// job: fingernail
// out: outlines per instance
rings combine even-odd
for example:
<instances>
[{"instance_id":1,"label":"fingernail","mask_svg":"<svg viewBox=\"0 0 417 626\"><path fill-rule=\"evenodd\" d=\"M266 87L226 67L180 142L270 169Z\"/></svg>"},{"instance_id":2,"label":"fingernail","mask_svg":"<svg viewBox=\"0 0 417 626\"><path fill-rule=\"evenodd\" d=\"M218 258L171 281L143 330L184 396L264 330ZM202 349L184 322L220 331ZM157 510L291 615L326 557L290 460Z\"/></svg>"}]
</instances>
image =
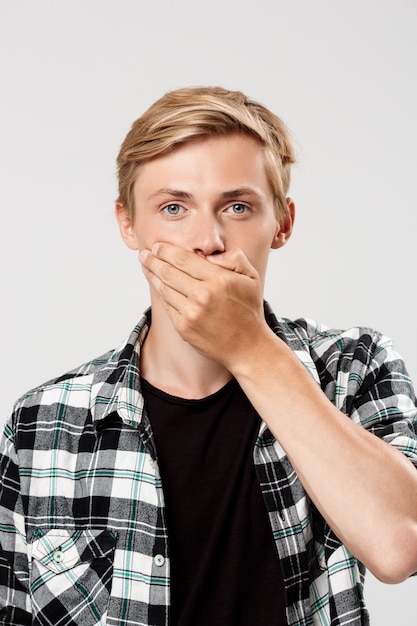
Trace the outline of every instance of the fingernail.
<instances>
[{"instance_id":1,"label":"fingernail","mask_svg":"<svg viewBox=\"0 0 417 626\"><path fill-rule=\"evenodd\" d=\"M152 247L152 254L156 256L158 254L159 248L160 247L158 243L155 243Z\"/></svg>"}]
</instances>

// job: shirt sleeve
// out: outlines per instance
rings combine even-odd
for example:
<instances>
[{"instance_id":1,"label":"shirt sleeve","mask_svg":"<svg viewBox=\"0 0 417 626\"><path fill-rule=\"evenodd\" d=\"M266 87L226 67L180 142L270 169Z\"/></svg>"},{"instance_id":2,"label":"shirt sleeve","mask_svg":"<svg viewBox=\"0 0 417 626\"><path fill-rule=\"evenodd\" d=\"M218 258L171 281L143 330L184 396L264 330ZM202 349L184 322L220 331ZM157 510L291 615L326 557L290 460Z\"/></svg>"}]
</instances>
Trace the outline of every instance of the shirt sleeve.
<instances>
[{"instance_id":1,"label":"shirt sleeve","mask_svg":"<svg viewBox=\"0 0 417 626\"><path fill-rule=\"evenodd\" d=\"M355 421L402 452L417 468L417 407L414 389L403 360L395 350L392 341L379 333L370 331L362 334L355 344L354 350L350 353L352 358L347 377L346 393L343 410ZM346 366L341 368L346 372ZM338 388L336 383L336 394Z\"/></svg>"},{"instance_id":2,"label":"shirt sleeve","mask_svg":"<svg viewBox=\"0 0 417 626\"><path fill-rule=\"evenodd\" d=\"M10 421L5 426L0 445L0 624L10 626L25 626L32 624L29 595L28 591L29 579L26 535L18 465L11 425Z\"/></svg>"}]
</instances>

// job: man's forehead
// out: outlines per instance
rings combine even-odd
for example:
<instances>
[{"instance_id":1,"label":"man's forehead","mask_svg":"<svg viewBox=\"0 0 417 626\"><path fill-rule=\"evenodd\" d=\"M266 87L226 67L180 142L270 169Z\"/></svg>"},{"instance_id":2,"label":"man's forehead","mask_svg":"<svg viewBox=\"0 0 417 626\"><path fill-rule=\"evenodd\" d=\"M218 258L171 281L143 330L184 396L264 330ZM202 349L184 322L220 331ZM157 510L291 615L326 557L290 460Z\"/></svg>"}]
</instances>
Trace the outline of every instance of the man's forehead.
<instances>
[{"instance_id":1,"label":"man's forehead","mask_svg":"<svg viewBox=\"0 0 417 626\"><path fill-rule=\"evenodd\" d=\"M147 198L166 196L187 199L200 190L206 189L214 194L221 194L224 198L254 195L264 195L270 185L269 177L266 172L266 166L264 149L254 138L241 134L230 136L215 136L196 141L186 143L172 151L144 162L139 166L134 184L135 190L145 194Z\"/></svg>"}]
</instances>

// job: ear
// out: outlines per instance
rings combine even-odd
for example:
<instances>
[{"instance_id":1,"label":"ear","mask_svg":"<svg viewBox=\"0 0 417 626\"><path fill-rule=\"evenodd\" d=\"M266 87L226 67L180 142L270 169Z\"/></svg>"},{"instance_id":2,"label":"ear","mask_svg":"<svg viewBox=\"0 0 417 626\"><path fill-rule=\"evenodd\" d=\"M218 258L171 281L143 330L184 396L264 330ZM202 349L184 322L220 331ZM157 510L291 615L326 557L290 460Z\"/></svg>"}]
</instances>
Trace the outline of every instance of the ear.
<instances>
[{"instance_id":1,"label":"ear","mask_svg":"<svg viewBox=\"0 0 417 626\"><path fill-rule=\"evenodd\" d=\"M134 230L133 225L132 219L129 210L120 202L116 202L115 209L115 213L116 217L119 227L122 239L129 248L133 250L138 250L138 243L136 235Z\"/></svg>"},{"instance_id":2,"label":"ear","mask_svg":"<svg viewBox=\"0 0 417 626\"><path fill-rule=\"evenodd\" d=\"M283 247L291 236L293 228L295 217L295 204L291 198L286 198L288 210L287 214L279 219L278 223L278 227L275 235L271 245L271 249L275 249Z\"/></svg>"}]
</instances>

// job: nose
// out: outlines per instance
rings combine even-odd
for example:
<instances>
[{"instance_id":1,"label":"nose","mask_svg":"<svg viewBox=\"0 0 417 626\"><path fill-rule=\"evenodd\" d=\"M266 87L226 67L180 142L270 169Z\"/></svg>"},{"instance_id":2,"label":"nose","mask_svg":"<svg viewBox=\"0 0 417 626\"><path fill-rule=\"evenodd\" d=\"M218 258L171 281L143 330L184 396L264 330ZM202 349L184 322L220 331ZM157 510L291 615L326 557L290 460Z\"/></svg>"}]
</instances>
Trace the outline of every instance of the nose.
<instances>
[{"instance_id":1,"label":"nose","mask_svg":"<svg viewBox=\"0 0 417 626\"><path fill-rule=\"evenodd\" d=\"M221 253L225 251L225 246L224 235L222 227L218 220L216 215L210 214L212 215L200 215L198 219L195 221L191 244L193 251L202 256L207 256Z\"/></svg>"}]
</instances>

